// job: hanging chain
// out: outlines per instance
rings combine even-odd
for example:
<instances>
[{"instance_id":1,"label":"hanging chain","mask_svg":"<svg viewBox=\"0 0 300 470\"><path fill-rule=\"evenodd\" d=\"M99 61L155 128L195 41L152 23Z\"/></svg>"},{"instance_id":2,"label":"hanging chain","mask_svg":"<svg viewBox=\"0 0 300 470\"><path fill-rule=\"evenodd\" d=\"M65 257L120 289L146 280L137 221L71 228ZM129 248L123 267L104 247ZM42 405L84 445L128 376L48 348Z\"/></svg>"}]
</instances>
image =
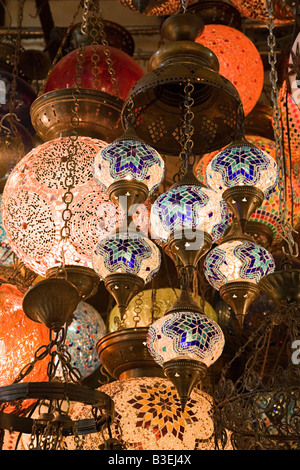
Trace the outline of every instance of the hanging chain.
<instances>
[{"instance_id":1,"label":"hanging chain","mask_svg":"<svg viewBox=\"0 0 300 470\"><path fill-rule=\"evenodd\" d=\"M136 296L135 301L134 314L133 318L134 324L134 328L136 328L141 319L140 313L141 315L143 302L144 291L142 291Z\"/></svg>"},{"instance_id":2,"label":"hanging chain","mask_svg":"<svg viewBox=\"0 0 300 470\"><path fill-rule=\"evenodd\" d=\"M73 214L70 208L74 198L72 191L75 185L76 165L76 157L78 153L78 128L80 124L78 113L80 106L79 100L81 95L83 63L84 61L83 46L79 46L77 53L76 71L75 82L75 87L72 92L72 98L71 119L70 121L72 130L69 136L68 155L64 160L66 164L66 168L67 172L64 183L66 190L62 198L65 205L62 215L63 224L60 232L62 241L65 241L69 239L71 235L70 222ZM81 27L81 31L84 37L87 32L87 19L89 8L89 0L84 0L83 19ZM62 251L63 266L60 270L64 268L64 259L63 246Z\"/></svg>"},{"instance_id":3,"label":"hanging chain","mask_svg":"<svg viewBox=\"0 0 300 470\"><path fill-rule=\"evenodd\" d=\"M276 151L276 159L278 167L279 175L279 215L283 232L282 237L286 242L288 249L288 253L286 253L284 245L282 249L285 255L297 257L299 253L298 247L293 238L294 229L288 221L287 216L286 187L286 177L285 164L282 141L281 116L279 105L277 84L278 78L276 67L277 60L275 47L276 45L276 39L274 33L273 0L266 0L266 6L268 15L267 22L267 27L269 32L267 42L270 50L269 51L268 60L271 68L270 72L271 92L271 98L273 105L273 112L274 132Z\"/></svg>"},{"instance_id":4,"label":"hanging chain","mask_svg":"<svg viewBox=\"0 0 300 470\"><path fill-rule=\"evenodd\" d=\"M104 47L104 50L105 58L114 92L115 96L119 96L119 91L118 84L112 60L109 46L104 28L104 24L102 12L102 9L99 3L99 0L94 0L97 6L98 10L98 22L99 34L101 39L101 43Z\"/></svg>"}]
</instances>

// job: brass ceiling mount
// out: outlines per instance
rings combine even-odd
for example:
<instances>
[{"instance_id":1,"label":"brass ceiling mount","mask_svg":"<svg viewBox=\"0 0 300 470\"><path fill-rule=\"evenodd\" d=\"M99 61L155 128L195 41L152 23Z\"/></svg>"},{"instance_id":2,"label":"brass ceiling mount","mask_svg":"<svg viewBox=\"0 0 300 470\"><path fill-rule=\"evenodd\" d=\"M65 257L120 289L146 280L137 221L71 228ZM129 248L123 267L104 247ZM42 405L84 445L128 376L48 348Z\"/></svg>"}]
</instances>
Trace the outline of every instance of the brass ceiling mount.
<instances>
[{"instance_id":1,"label":"brass ceiling mount","mask_svg":"<svg viewBox=\"0 0 300 470\"><path fill-rule=\"evenodd\" d=\"M166 35L162 44L149 60L149 71L133 85L126 98L121 115L122 122L125 123L128 115L134 112L136 120L133 126L136 133L142 140L155 148L162 154L172 156L178 156L182 149L181 144L184 107L184 88L188 82L192 84L194 88L192 95L194 102L192 110L194 114L193 124L197 131L193 136L193 153L199 156L226 146L232 141L236 134L238 118L238 111L241 105L239 94L231 82L218 73L219 63L215 54L208 48L189 39L194 36L197 28L203 28L202 21L195 26L200 19L195 15L179 14L168 18L162 27L162 35ZM189 37L186 31L186 26L193 23Z\"/></svg>"}]
</instances>

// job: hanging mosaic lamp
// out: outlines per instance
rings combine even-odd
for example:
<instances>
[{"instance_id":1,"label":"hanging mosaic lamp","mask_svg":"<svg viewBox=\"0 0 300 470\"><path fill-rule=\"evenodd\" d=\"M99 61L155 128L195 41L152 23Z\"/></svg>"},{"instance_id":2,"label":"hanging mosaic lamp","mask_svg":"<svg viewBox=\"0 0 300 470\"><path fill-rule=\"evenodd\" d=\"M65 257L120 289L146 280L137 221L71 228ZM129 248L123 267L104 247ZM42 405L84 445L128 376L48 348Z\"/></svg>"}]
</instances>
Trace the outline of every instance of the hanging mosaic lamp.
<instances>
[{"instance_id":1,"label":"hanging mosaic lamp","mask_svg":"<svg viewBox=\"0 0 300 470\"><path fill-rule=\"evenodd\" d=\"M79 370L83 379L89 376L98 369L101 364L98 357L96 347L97 342L106 334L106 326L103 319L94 307L86 302L81 301L72 315L70 319L70 324L68 325L65 343L71 356L71 363L73 367Z\"/></svg>"},{"instance_id":2,"label":"hanging mosaic lamp","mask_svg":"<svg viewBox=\"0 0 300 470\"><path fill-rule=\"evenodd\" d=\"M168 16L178 12L180 9L182 1L178 0L119 0L122 6L127 7L131 10L137 13L143 14L149 16L157 16L159 17L164 16ZM194 0L189 0L189 2L192 1Z\"/></svg>"},{"instance_id":3,"label":"hanging mosaic lamp","mask_svg":"<svg viewBox=\"0 0 300 470\"><path fill-rule=\"evenodd\" d=\"M92 261L94 270L104 282L106 287L115 299L122 318L130 301L137 294L152 280L159 270L161 261L161 255L158 247L149 239L140 235L135 232L126 231L118 231L104 238L96 244L92 254Z\"/></svg>"},{"instance_id":4,"label":"hanging mosaic lamp","mask_svg":"<svg viewBox=\"0 0 300 470\"><path fill-rule=\"evenodd\" d=\"M163 180L165 166L164 161L156 150L140 140L131 128L127 128L124 134L119 138L99 151L95 158L94 167L94 174L95 178L107 191L109 196L113 202L119 203L121 197L126 198L127 209L129 209L135 204L142 204L160 185Z\"/></svg>"},{"instance_id":5,"label":"hanging mosaic lamp","mask_svg":"<svg viewBox=\"0 0 300 470\"><path fill-rule=\"evenodd\" d=\"M260 97L262 91L264 80L264 69L261 57L256 47L250 39L240 31L232 27L219 24L206 24L202 33L197 37L196 42L202 44L214 52L218 59L219 63L219 73L230 81L237 89L243 105L245 116L252 110Z\"/></svg>"},{"instance_id":6,"label":"hanging mosaic lamp","mask_svg":"<svg viewBox=\"0 0 300 470\"><path fill-rule=\"evenodd\" d=\"M278 170L276 161L269 155L247 141L245 137L241 135L236 138L230 145L216 155L207 166L206 173L206 179L208 186L216 191L220 191L228 206L231 211L240 223L243 231L249 218L261 205L264 199L268 197L275 189L278 182Z\"/></svg>"},{"instance_id":7,"label":"hanging mosaic lamp","mask_svg":"<svg viewBox=\"0 0 300 470\"><path fill-rule=\"evenodd\" d=\"M107 143L85 137L77 137L78 153L76 160L76 173L73 191L73 199L68 210L73 215L70 219L70 237L66 240L61 240L61 232L63 224L62 214L65 206L63 200L66 179L69 174L67 168L69 141L67 136L37 146L15 166L5 186L1 207L5 232L11 248L20 260L34 272L45 278L56 277L58 267L64 266L69 280L76 284L81 295L86 298L92 295L98 287L99 279L92 267L91 257L93 248L97 242L115 228L119 220L118 209L101 189L93 176L92 168L95 155Z\"/></svg>"},{"instance_id":8,"label":"hanging mosaic lamp","mask_svg":"<svg viewBox=\"0 0 300 470\"><path fill-rule=\"evenodd\" d=\"M282 231L281 222L279 216L279 189L277 185L274 191L265 198L258 209L250 215L245 229L247 234L252 236L254 241L268 249L272 246L276 246L282 239ZM247 141L269 155L275 160L276 156L276 147L274 141L265 137L261 137L257 135L246 135ZM206 168L216 154L211 153L202 157L197 166L195 172L198 179L205 184L207 184L206 177ZM295 203L295 187L287 186L287 217L291 220L292 212L292 196ZM228 225L231 226L232 220L230 216Z\"/></svg>"},{"instance_id":9,"label":"hanging mosaic lamp","mask_svg":"<svg viewBox=\"0 0 300 470\"><path fill-rule=\"evenodd\" d=\"M24 294L21 293L16 286L9 284L2 284L0 288L0 349L1 353L0 358L0 387L13 384L21 371L34 357L35 351L40 347L48 343L49 335L47 328L30 320L24 313L22 306ZM48 359L44 359L38 363L36 368L26 377L25 381L47 381L47 375ZM23 404L19 410L20 415L33 402L29 400ZM16 408L11 404L5 404L4 408L7 413L11 413Z\"/></svg>"},{"instance_id":10,"label":"hanging mosaic lamp","mask_svg":"<svg viewBox=\"0 0 300 470\"><path fill-rule=\"evenodd\" d=\"M266 7L266 2L263 0L232 0L232 3L242 15L251 20L265 25L268 17L268 13ZM281 0L274 0L274 20L275 24L288 23L292 21L294 17L293 5L292 1L284 2Z\"/></svg>"},{"instance_id":11,"label":"hanging mosaic lamp","mask_svg":"<svg viewBox=\"0 0 300 470\"><path fill-rule=\"evenodd\" d=\"M130 89L144 74L143 69L126 53L113 47L101 45L87 45L82 51L84 59L82 65L80 93L77 97L79 101L79 111L80 115L78 131L79 134L111 142L122 134L123 130L120 117L123 101ZM31 109L31 117L34 128L43 140L51 140L70 132L70 117L74 101L74 92L78 70L78 48L65 56L54 66L47 80L44 89L44 93L35 100ZM107 62L106 50L108 51L114 72L115 80L113 80ZM96 66L93 62L96 56L97 61Z\"/></svg>"},{"instance_id":12,"label":"hanging mosaic lamp","mask_svg":"<svg viewBox=\"0 0 300 470\"><path fill-rule=\"evenodd\" d=\"M221 329L217 323L202 313L200 308L194 307L193 302L189 302L188 294L184 293L181 298L166 313L163 317L157 320L149 326L147 338L147 346L150 353L156 362L163 367L164 372L175 386L180 397L181 407L183 411L189 399L191 392L197 383L203 379L206 374L207 370L219 357L223 350L225 340Z\"/></svg>"},{"instance_id":13,"label":"hanging mosaic lamp","mask_svg":"<svg viewBox=\"0 0 300 470\"><path fill-rule=\"evenodd\" d=\"M136 117L134 125L134 130L139 137L162 154L173 156L178 156L181 150L181 129L184 99L184 88L189 81L195 88L193 96L194 102L193 111L195 116L194 123L197 130L195 134L194 151L196 155L219 149L230 143L235 134L237 119L237 113L240 103L240 98L236 89L232 83L223 76L218 73L219 65L216 55L209 49L195 42L195 38L203 28L203 22L198 16L185 13L171 16L163 22L161 31L162 41L160 47L151 57L148 64L149 71L133 85L126 98L122 111L122 121L126 121L128 114L133 112Z\"/></svg>"},{"instance_id":14,"label":"hanging mosaic lamp","mask_svg":"<svg viewBox=\"0 0 300 470\"><path fill-rule=\"evenodd\" d=\"M110 395L115 405L115 419L111 427L112 437L121 442L126 450L141 451L164 451L165 449L178 451L203 450L214 450L214 423L211 415L212 407L212 397L203 391L194 389L184 411L180 411L180 403L176 389L172 383L165 378L155 377L134 377L123 380L117 380L102 386L98 389ZM102 433L91 434L85 438L83 450L97 450L105 448L109 441L107 430L103 429ZM72 407L71 412L72 419L89 419L91 415L87 407L77 405Z\"/></svg>"},{"instance_id":15,"label":"hanging mosaic lamp","mask_svg":"<svg viewBox=\"0 0 300 470\"><path fill-rule=\"evenodd\" d=\"M178 183L176 183L165 193L158 197L152 205L150 219L152 236L168 243L169 250L179 257L184 267L193 272L200 258L204 256L211 247L213 243L220 239L228 225L229 216L226 204L220 193L206 187L197 180L194 175L192 169L189 169Z\"/></svg>"},{"instance_id":16,"label":"hanging mosaic lamp","mask_svg":"<svg viewBox=\"0 0 300 470\"><path fill-rule=\"evenodd\" d=\"M204 272L207 279L211 286L220 292L221 297L232 307L241 327L243 326L245 316L251 303L258 297L259 293L258 283L262 278L275 270L275 263L271 254L263 247L252 242L246 238L226 241L210 251L205 260L204 265Z\"/></svg>"}]
</instances>

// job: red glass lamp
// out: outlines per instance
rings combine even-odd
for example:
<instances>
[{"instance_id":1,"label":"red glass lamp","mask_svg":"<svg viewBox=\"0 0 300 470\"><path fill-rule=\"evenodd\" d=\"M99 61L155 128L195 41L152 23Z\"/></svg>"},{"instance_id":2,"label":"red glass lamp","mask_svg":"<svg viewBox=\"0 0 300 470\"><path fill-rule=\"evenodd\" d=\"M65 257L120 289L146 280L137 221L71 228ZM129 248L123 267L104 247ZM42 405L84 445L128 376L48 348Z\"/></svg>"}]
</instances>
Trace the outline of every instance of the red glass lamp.
<instances>
[{"instance_id":1,"label":"red glass lamp","mask_svg":"<svg viewBox=\"0 0 300 470\"><path fill-rule=\"evenodd\" d=\"M262 61L259 53L257 49L250 39L237 29L225 25L217 24L209 24L205 25L203 33L198 36L196 42L204 45L214 52L219 61L219 73L229 80L236 88L240 96L244 109L245 116L253 109L261 94L264 80L264 70Z\"/></svg>"},{"instance_id":2,"label":"red glass lamp","mask_svg":"<svg viewBox=\"0 0 300 470\"><path fill-rule=\"evenodd\" d=\"M83 51L84 59L82 66L82 72L80 77L82 82L82 88L92 89L115 95L113 84L106 60L105 50L105 46L98 44L94 50L94 46L86 46ZM124 100L128 92L138 79L144 75L144 71L129 55L122 51L113 47L109 47L109 51L118 87L118 98ZM54 67L45 85L44 92L46 93L57 89L72 88L76 87L75 81L77 74L76 68L78 63L78 50L74 50L61 59ZM93 75L93 69L94 65L92 60L95 53L97 56L97 63L98 73Z\"/></svg>"}]
</instances>

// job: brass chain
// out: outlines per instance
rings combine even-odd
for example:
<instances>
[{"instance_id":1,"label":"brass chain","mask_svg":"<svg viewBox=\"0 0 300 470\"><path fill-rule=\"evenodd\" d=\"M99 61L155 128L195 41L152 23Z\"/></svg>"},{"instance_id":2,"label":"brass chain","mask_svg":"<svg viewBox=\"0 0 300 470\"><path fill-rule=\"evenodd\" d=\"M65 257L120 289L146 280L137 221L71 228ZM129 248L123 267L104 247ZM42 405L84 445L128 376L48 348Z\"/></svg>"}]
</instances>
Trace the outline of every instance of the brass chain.
<instances>
[{"instance_id":1,"label":"brass chain","mask_svg":"<svg viewBox=\"0 0 300 470\"><path fill-rule=\"evenodd\" d=\"M104 47L104 50L105 58L109 73L115 96L119 96L119 91L118 84L115 71L114 69L112 60L109 46L104 28L102 9L100 5L98 5L98 16L99 22L98 20L99 34L101 39L101 43ZM98 0L96 0L97 2L98 4Z\"/></svg>"},{"instance_id":2,"label":"brass chain","mask_svg":"<svg viewBox=\"0 0 300 470\"><path fill-rule=\"evenodd\" d=\"M288 247L288 254L286 251L284 245L282 249L285 255L297 257L299 253L298 245L294 242L293 233L295 231L290 223L287 219L286 183L286 175L285 162L282 142L281 115L279 105L277 81L278 83L278 76L276 68L277 61L276 52L276 38L274 34L273 0L266 0L266 6L268 15L267 22L268 34L267 43L269 47L268 61L270 65L271 98L273 106L273 122L276 153L276 158L279 174L279 215L283 234L281 235Z\"/></svg>"},{"instance_id":3,"label":"brass chain","mask_svg":"<svg viewBox=\"0 0 300 470\"><path fill-rule=\"evenodd\" d=\"M142 291L136 296L135 301L134 314L133 319L135 323L134 326L136 328L141 319L140 313L141 315L143 302L144 291Z\"/></svg>"}]
</instances>

